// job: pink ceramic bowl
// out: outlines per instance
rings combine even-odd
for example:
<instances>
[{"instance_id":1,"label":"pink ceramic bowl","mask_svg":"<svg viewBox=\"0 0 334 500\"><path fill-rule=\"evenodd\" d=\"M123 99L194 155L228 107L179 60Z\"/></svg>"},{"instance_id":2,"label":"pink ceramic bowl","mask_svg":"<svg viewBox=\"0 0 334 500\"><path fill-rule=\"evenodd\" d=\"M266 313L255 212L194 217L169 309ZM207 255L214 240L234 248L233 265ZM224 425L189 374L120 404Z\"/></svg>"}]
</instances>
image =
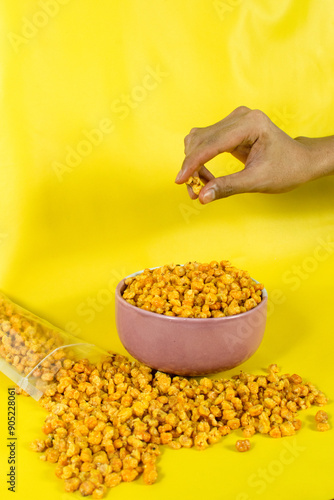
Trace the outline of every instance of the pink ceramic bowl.
<instances>
[{"instance_id":1,"label":"pink ceramic bowl","mask_svg":"<svg viewBox=\"0 0 334 500\"><path fill-rule=\"evenodd\" d=\"M179 375L190 376L197 376L231 369L243 363L255 353L261 343L265 330L267 307L267 291L263 289L261 303L251 310L241 314L222 318L183 318L166 316L144 310L130 304L121 297L125 287L125 277L118 285L116 289L116 325L121 342L127 351L139 361L157 370ZM140 271L127 277L132 277L143 272Z\"/></svg>"}]
</instances>

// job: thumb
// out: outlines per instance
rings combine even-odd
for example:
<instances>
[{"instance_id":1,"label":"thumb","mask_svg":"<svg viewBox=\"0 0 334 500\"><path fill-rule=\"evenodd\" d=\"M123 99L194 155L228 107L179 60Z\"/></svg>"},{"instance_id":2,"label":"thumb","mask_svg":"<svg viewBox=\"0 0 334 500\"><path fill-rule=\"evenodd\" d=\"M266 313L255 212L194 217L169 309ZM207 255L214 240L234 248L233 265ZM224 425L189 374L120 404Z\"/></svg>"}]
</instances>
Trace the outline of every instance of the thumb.
<instances>
[{"instance_id":1,"label":"thumb","mask_svg":"<svg viewBox=\"0 0 334 500\"><path fill-rule=\"evenodd\" d=\"M254 178L250 169L245 169L239 172L221 177L216 178L208 182L199 194L199 200L202 204L206 204L212 201L219 199L228 197L232 195L249 192L251 192L255 183Z\"/></svg>"}]
</instances>

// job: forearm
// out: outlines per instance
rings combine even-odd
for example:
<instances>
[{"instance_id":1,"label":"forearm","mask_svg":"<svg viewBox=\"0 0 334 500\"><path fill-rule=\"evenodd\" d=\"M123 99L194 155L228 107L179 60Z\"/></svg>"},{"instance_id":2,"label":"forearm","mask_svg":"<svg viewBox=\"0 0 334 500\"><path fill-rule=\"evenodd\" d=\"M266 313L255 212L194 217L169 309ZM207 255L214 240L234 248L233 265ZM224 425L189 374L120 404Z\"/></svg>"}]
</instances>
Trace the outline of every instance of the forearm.
<instances>
[{"instance_id":1,"label":"forearm","mask_svg":"<svg viewBox=\"0 0 334 500\"><path fill-rule=\"evenodd\" d=\"M307 153L309 174L310 180L316 179L325 176L334 174L334 136L330 136L326 137L317 138L297 137L295 140L304 146Z\"/></svg>"}]
</instances>

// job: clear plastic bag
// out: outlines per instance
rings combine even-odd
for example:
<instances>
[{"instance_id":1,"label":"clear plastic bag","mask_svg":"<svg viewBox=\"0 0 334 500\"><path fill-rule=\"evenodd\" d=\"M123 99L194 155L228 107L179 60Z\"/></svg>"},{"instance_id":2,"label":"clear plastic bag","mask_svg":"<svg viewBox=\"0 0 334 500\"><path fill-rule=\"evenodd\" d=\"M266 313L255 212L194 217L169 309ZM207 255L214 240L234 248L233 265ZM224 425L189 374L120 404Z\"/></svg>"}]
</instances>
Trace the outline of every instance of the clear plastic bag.
<instances>
[{"instance_id":1,"label":"clear plastic bag","mask_svg":"<svg viewBox=\"0 0 334 500\"><path fill-rule=\"evenodd\" d=\"M95 363L99 361L109 353L72 335L56 327L14 303L0 291L0 370L21 388L36 400L39 400L48 387L55 382L56 375L62 367L62 363L66 359L74 360L85 359Z\"/></svg>"}]
</instances>

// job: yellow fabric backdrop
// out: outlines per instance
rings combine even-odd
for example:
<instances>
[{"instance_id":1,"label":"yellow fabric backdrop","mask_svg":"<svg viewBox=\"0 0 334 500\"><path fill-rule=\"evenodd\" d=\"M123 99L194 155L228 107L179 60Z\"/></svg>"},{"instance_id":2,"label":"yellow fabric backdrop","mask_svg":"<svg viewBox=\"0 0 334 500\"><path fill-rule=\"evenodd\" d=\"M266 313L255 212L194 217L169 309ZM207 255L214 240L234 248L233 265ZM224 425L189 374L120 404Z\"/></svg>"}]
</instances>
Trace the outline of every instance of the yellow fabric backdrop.
<instances>
[{"instance_id":1,"label":"yellow fabric backdrop","mask_svg":"<svg viewBox=\"0 0 334 500\"><path fill-rule=\"evenodd\" d=\"M0 9L1 36L0 173L0 288L20 304L59 326L107 349L124 352L115 329L113 293L117 282L124 276L137 270L173 262L229 259L237 266L247 269L268 288L270 300L267 329L261 348L242 368L257 373L274 361L286 372L296 372L317 384L333 401L333 319L334 243L333 179L328 177L281 196L242 195L204 206L187 198L186 189L173 183L183 158L183 138L192 127L210 125L242 104L265 111L276 124L292 135L320 136L334 134L334 5L330 0L281 1L245 0L82 0L3 0ZM255 499L328 500L334 497L332 466L334 432L316 433L311 419L317 408L302 413L303 428L296 438L273 440L260 435L253 438L254 448L244 456L233 451L238 431L204 452L164 450L159 465L160 479L153 487L144 487L142 479L116 488L107 497L120 499L132 494L138 499L184 500L201 498L243 500ZM17 399L18 466L16 499L71 498L52 470L27 448L30 441L40 435L44 412L33 399ZM0 494L3 499L15 497L7 489L6 407L8 379L0 375ZM215 175L234 172L241 167L237 161L226 155L211 161ZM333 403L328 409L333 421Z\"/></svg>"}]
</instances>

